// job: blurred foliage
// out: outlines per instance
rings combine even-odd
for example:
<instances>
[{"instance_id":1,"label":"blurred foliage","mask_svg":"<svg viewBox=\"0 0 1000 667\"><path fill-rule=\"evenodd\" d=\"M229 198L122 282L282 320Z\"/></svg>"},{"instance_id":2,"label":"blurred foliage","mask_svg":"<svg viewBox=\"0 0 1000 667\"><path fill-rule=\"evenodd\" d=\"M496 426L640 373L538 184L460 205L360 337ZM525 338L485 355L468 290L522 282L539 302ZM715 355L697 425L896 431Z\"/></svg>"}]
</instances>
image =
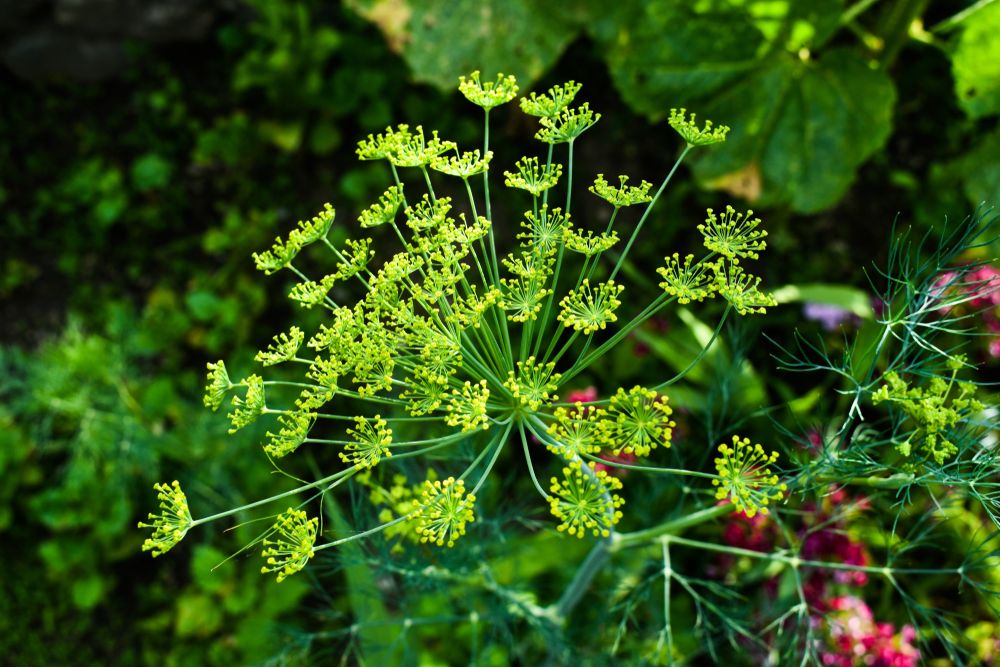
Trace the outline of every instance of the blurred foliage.
<instances>
[{"instance_id":1,"label":"blurred foliage","mask_svg":"<svg viewBox=\"0 0 1000 667\"><path fill-rule=\"evenodd\" d=\"M580 148L580 163L606 169L609 154L642 177L662 165L662 117L675 105L732 126L731 141L693 164L702 191L680 187L656 214L665 245L640 248L626 272L635 278L681 230L667 221L697 210L721 187L763 208L780 262L769 270L772 284L790 283L786 303L814 300L860 310L858 266L883 250L883 230L898 212L926 229L1000 194L1000 4L954 0L866 3L729 0L543 3L458 0L352 0L345 2L249 0L224 6L208 41L169 45L133 42L130 68L121 78L94 84L18 80L0 71L0 556L6 565L0 597L0 653L18 664L254 665L274 655L292 665L308 650L314 659L376 653L448 665L478 655L478 664L532 663L559 645L528 611L540 596L555 596L584 551L537 528L509 487L507 512L477 525L479 539L425 569L430 556L418 546L393 559L381 545L368 545L330 563L321 588L260 578L257 556L216 563L257 537L252 523L211 544L194 540L155 563L137 550L142 538L133 525L148 512L153 481L199 479L194 500L210 511L243 502L236 489L254 489L254 498L287 488L256 454L259 432L223 440L224 425L200 407L201 367L220 356L248 363L273 332L259 322L286 315L287 283L259 281L248 255L330 200L346 215L379 194L387 174L354 160L354 141L400 118L429 120L459 142L475 135L480 121L443 92L472 69L517 74L523 91L574 76L585 83L584 95L609 112L595 130L596 148ZM814 388L777 376L753 329L730 329L696 375L670 395L710 439L779 398L804 422L830 407L829 385ZM580 386L658 380L654 367L684 368L712 331L695 314L684 310L677 319L641 332ZM618 632L594 638L635 656L651 648L629 631L651 589L633 567L603 580L615 608L582 610ZM678 491L647 485L636 490L654 513L677 503ZM357 525L371 509L354 496L329 518ZM801 325L797 307L787 306L768 322L772 335ZM529 140L531 131L512 123L498 130L510 145ZM441 620L401 628L404 618ZM311 626L299 635L278 622ZM355 632L355 618L375 628ZM468 578L457 588L452 570Z\"/></svg>"}]
</instances>

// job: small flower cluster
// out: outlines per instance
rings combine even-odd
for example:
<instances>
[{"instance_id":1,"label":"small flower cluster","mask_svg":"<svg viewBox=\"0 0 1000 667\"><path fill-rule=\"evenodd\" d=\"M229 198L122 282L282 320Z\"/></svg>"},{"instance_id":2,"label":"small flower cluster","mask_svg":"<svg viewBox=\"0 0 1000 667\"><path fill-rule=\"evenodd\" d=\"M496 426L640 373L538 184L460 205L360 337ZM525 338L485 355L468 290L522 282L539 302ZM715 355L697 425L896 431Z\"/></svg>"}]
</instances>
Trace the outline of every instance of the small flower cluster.
<instances>
[{"instance_id":1,"label":"small flower cluster","mask_svg":"<svg viewBox=\"0 0 1000 667\"><path fill-rule=\"evenodd\" d=\"M872 396L873 404L888 403L899 408L917 426L906 439L897 445L897 449L903 456L910 457L915 446L940 466L958 452L958 446L949 438L949 431L984 409L984 404L974 397L978 389L974 384L955 381L956 372L967 363L964 357L958 357L951 361L951 379L933 376L925 386L915 386L894 372L885 373L885 382ZM952 395L953 388L957 388L957 395Z\"/></svg>"},{"instance_id":2,"label":"small flower cluster","mask_svg":"<svg viewBox=\"0 0 1000 667\"><path fill-rule=\"evenodd\" d=\"M767 454L760 444L751 445L749 439L734 435L732 445L721 444L718 449L720 456L714 460L718 473L718 478L713 480L713 485L717 486L716 498L721 500L728 498L737 508L751 518L759 512L765 515L769 512L768 505L783 498L787 487L769 467L775 463L778 457L777 451Z\"/></svg>"},{"instance_id":3,"label":"small flower cluster","mask_svg":"<svg viewBox=\"0 0 1000 667\"><path fill-rule=\"evenodd\" d=\"M766 231L759 229L760 220L752 217L753 211L739 214L729 205L721 218L711 209L707 210L706 222L698 227L704 239L703 244L710 254L696 262L693 254L686 255L682 260L678 252L665 258L666 265L656 270L663 279L659 286L669 295L675 297L683 304L704 300L718 295L724 298L738 314L764 313L767 307L776 305L775 298L759 289L761 279L746 272L740 264L741 259L757 259L766 246ZM718 254L718 259L711 261Z\"/></svg>"}]
</instances>

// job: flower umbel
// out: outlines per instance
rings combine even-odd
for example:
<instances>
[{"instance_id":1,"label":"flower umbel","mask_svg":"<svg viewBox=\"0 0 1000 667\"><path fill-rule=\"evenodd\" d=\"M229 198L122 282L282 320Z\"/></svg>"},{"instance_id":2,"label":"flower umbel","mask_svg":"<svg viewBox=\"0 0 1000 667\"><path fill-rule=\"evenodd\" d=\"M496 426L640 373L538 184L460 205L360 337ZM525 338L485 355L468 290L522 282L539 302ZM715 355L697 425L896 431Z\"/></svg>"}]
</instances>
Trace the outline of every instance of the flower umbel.
<instances>
[{"instance_id":1,"label":"flower umbel","mask_svg":"<svg viewBox=\"0 0 1000 667\"><path fill-rule=\"evenodd\" d=\"M306 511L289 508L278 516L271 531L279 537L272 539L265 538L262 543L264 547L262 554L267 563L261 568L261 573L276 572L279 583L288 577L302 570L315 554L314 547L318 531L318 518L308 518Z\"/></svg>"},{"instance_id":2,"label":"flower umbel","mask_svg":"<svg viewBox=\"0 0 1000 667\"><path fill-rule=\"evenodd\" d=\"M232 400L233 409L228 416L232 425L229 432L234 433L238 430L254 422L263 412L265 408L265 394L263 380L261 376L254 374L243 380L241 384L246 387L246 397L234 396Z\"/></svg>"},{"instance_id":3,"label":"flower umbel","mask_svg":"<svg viewBox=\"0 0 1000 667\"><path fill-rule=\"evenodd\" d=\"M620 185L616 188L612 186L604 179L603 174L598 174L593 185L588 189L594 194L605 200L617 209L641 203L648 203L653 198L648 194L652 184L642 180L639 186L627 186L628 176L623 175L619 176Z\"/></svg>"},{"instance_id":4,"label":"flower umbel","mask_svg":"<svg viewBox=\"0 0 1000 667\"><path fill-rule=\"evenodd\" d=\"M761 222L759 218L753 218L753 210L744 213L738 213L728 204L725 211L721 216L717 216L712 209L708 209L706 222L697 227L704 237L705 247L730 259L735 263L740 257L758 259L758 253L766 248L766 243L763 239L767 236L767 231L758 228Z\"/></svg>"},{"instance_id":5,"label":"flower umbel","mask_svg":"<svg viewBox=\"0 0 1000 667\"><path fill-rule=\"evenodd\" d=\"M457 539L465 534L467 524L475 520L474 505L476 499L474 495L466 493L463 481L450 477L442 481L425 481L420 501L420 505L415 518L416 530L421 542L453 547Z\"/></svg>"},{"instance_id":6,"label":"flower umbel","mask_svg":"<svg viewBox=\"0 0 1000 667\"><path fill-rule=\"evenodd\" d=\"M618 523L623 513L619 509L624 503L623 499L614 492L622 488L622 482L605 471L597 471L593 462L586 466L572 465L562 468L563 479L552 477L550 481L550 509L552 514L561 521L557 529L582 538L587 531L598 537L608 537L612 528Z\"/></svg>"},{"instance_id":7,"label":"flower umbel","mask_svg":"<svg viewBox=\"0 0 1000 667\"><path fill-rule=\"evenodd\" d=\"M154 485L154 489L158 492L159 506L163 512L159 515L149 514L148 519L151 523L138 522L138 528L153 528L152 536L145 540L142 546L142 551L151 551L153 557L163 555L183 539L192 524L192 519L185 494L181 490L179 482L175 480L171 484L159 483Z\"/></svg>"},{"instance_id":8,"label":"flower umbel","mask_svg":"<svg viewBox=\"0 0 1000 667\"><path fill-rule=\"evenodd\" d=\"M621 303L618 297L625 288L612 281L600 283L592 289L588 279L584 279L579 287L569 292L560 303L561 310L557 319L565 326L586 334L605 329L609 323L617 321L615 311Z\"/></svg>"},{"instance_id":9,"label":"flower umbel","mask_svg":"<svg viewBox=\"0 0 1000 667\"><path fill-rule=\"evenodd\" d=\"M711 482L717 487L716 498L722 500L728 497L735 506L749 517L753 517L759 512L766 515L769 511L767 506L772 502L781 500L787 487L784 483L779 483L779 477L768 467L777 461L778 452L767 454L760 444L751 445L749 438L734 436L732 446L722 443L718 449L720 456L714 460L719 477Z\"/></svg>"},{"instance_id":10,"label":"flower umbel","mask_svg":"<svg viewBox=\"0 0 1000 667\"><path fill-rule=\"evenodd\" d=\"M627 392L621 388L611 397L606 416L601 422L601 438L616 456L623 452L647 457L655 447L670 447L675 422L669 418L673 411L667 401L667 397L647 388L636 386Z\"/></svg>"},{"instance_id":11,"label":"flower umbel","mask_svg":"<svg viewBox=\"0 0 1000 667\"><path fill-rule=\"evenodd\" d=\"M730 128L724 125L713 127L712 121L707 120L702 128L699 128L696 122L696 115L692 112L689 119L685 108L671 109L668 123L685 141L690 147L711 145L725 141Z\"/></svg>"},{"instance_id":12,"label":"flower umbel","mask_svg":"<svg viewBox=\"0 0 1000 667\"><path fill-rule=\"evenodd\" d=\"M363 417L355 417L355 428L347 430L347 434L354 439L345 446L346 453L341 451L340 456L344 462L370 469L375 466L384 457L391 457L392 430L387 427L387 422L378 415L371 419L367 419Z\"/></svg>"},{"instance_id":13,"label":"flower umbel","mask_svg":"<svg viewBox=\"0 0 1000 667\"><path fill-rule=\"evenodd\" d=\"M517 95L518 89L515 77L499 73L495 81L482 81L478 70L471 73L468 78L464 76L459 77L459 90L469 101L481 107L487 111L497 106L507 103Z\"/></svg>"},{"instance_id":14,"label":"flower umbel","mask_svg":"<svg viewBox=\"0 0 1000 667\"><path fill-rule=\"evenodd\" d=\"M206 387L203 401L205 406L209 408L213 411L217 411L229 390L235 386L231 381L229 377L223 359L216 362L208 362L207 367L208 371L207 378L208 381Z\"/></svg>"}]
</instances>

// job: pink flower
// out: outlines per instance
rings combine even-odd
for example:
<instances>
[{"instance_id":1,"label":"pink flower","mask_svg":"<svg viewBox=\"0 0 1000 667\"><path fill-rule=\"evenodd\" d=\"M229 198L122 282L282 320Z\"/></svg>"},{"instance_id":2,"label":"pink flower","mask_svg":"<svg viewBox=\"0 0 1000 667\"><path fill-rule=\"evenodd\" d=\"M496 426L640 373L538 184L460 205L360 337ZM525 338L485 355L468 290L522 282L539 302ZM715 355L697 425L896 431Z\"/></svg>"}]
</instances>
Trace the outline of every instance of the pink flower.
<instances>
[{"instance_id":1,"label":"pink flower","mask_svg":"<svg viewBox=\"0 0 1000 667\"><path fill-rule=\"evenodd\" d=\"M823 618L814 620L823 635L819 652L822 664L837 667L916 667L920 659L920 652L913 644L916 638L916 632L912 626L904 625L898 633L891 623L875 621L872 611L862 599L854 596L839 596L828 601L827 612Z\"/></svg>"}]
</instances>

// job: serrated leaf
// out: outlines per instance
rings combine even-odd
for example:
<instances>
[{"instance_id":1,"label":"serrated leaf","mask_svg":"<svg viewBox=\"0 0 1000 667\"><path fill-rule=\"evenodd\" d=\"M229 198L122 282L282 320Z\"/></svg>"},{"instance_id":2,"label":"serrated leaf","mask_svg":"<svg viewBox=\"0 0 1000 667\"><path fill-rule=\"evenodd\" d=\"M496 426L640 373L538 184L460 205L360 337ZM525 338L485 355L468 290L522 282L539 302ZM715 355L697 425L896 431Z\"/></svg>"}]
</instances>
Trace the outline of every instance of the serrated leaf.
<instances>
[{"instance_id":1,"label":"serrated leaf","mask_svg":"<svg viewBox=\"0 0 1000 667\"><path fill-rule=\"evenodd\" d=\"M798 212L814 213L835 204L850 186L860 165L884 145L890 134L896 94L891 80L884 71L871 68L865 60L850 51L835 50L812 62L784 55L772 58L749 76L702 106L704 116L733 127L726 142L700 154L693 163L694 174L705 183L720 183L751 168L759 171L759 196L764 203L787 202Z\"/></svg>"},{"instance_id":2,"label":"serrated leaf","mask_svg":"<svg viewBox=\"0 0 1000 667\"><path fill-rule=\"evenodd\" d=\"M949 165L948 169L957 174L962 184L962 190L971 203L975 205L985 202L989 205L1000 205L1000 128L977 141L974 147L970 152Z\"/></svg>"},{"instance_id":3,"label":"serrated leaf","mask_svg":"<svg viewBox=\"0 0 1000 667\"><path fill-rule=\"evenodd\" d=\"M957 97L961 106L970 117L977 118L1000 112L1000 3L993 3L970 15L964 22L962 31L958 38L952 57L952 69Z\"/></svg>"},{"instance_id":4,"label":"serrated leaf","mask_svg":"<svg viewBox=\"0 0 1000 667\"><path fill-rule=\"evenodd\" d=\"M623 3L589 26L590 33L603 47L608 66L616 87L631 108L654 119L664 118L671 108L683 106L689 101L703 99L735 83L755 67L755 58L765 42L764 36L746 11L736 8L717 7L699 12L692 3L660 0L646 3Z\"/></svg>"},{"instance_id":5,"label":"serrated leaf","mask_svg":"<svg viewBox=\"0 0 1000 667\"><path fill-rule=\"evenodd\" d=\"M522 0L356 0L351 4L364 16L379 25L391 45L402 50L402 54L417 80L430 83L443 90L456 90L459 76L478 69L489 79L499 72L516 76L523 91L549 68L579 31L579 25L565 11L546 3Z\"/></svg>"}]
</instances>

